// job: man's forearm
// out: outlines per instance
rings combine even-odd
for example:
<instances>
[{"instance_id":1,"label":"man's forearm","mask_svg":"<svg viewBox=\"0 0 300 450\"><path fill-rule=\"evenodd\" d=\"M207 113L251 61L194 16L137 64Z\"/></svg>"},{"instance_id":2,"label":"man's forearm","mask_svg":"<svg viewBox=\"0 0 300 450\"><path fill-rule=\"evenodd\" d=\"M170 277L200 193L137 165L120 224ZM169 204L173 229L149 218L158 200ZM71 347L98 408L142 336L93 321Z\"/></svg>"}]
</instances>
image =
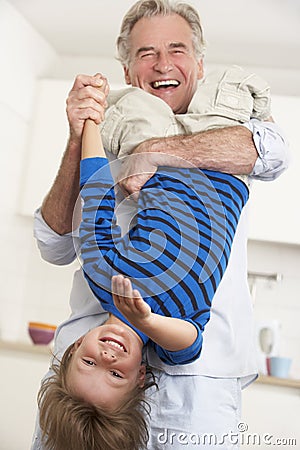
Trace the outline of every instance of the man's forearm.
<instances>
[{"instance_id":1,"label":"man's forearm","mask_svg":"<svg viewBox=\"0 0 300 450\"><path fill-rule=\"evenodd\" d=\"M156 139L151 139L143 143L136 149L135 153L153 152L159 154L158 165L176 165L179 167L186 167L185 163L204 169L220 171L235 174L250 174L254 166L258 155L252 137L252 133L246 128L242 126L235 126L206 131L189 135L182 135ZM165 156L160 157L161 153ZM179 158L173 158L174 156Z\"/></svg>"},{"instance_id":2,"label":"man's forearm","mask_svg":"<svg viewBox=\"0 0 300 450\"><path fill-rule=\"evenodd\" d=\"M62 235L67 233L72 230L73 213L79 193L79 166L80 160L81 144L69 142L65 152L56 178L49 192L45 198L42 205L42 214L44 219L50 228L51 228L57 233ZM77 226L78 222L74 225Z\"/></svg>"}]
</instances>

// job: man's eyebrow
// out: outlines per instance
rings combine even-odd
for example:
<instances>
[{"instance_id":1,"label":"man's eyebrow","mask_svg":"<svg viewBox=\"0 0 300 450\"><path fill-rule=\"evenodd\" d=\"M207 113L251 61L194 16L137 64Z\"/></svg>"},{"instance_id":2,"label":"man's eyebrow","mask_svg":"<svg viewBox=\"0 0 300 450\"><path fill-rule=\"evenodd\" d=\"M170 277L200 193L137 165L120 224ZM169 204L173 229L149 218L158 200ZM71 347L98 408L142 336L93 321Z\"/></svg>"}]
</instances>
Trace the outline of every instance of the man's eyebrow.
<instances>
[{"instance_id":1,"label":"man's eyebrow","mask_svg":"<svg viewBox=\"0 0 300 450\"><path fill-rule=\"evenodd\" d=\"M136 52L136 56L137 56L142 53L145 52L152 50L155 50L154 46L146 46L138 48Z\"/></svg>"},{"instance_id":2,"label":"man's eyebrow","mask_svg":"<svg viewBox=\"0 0 300 450\"><path fill-rule=\"evenodd\" d=\"M181 48L188 49L187 45L182 42L172 42L169 44L169 48Z\"/></svg>"},{"instance_id":3,"label":"man's eyebrow","mask_svg":"<svg viewBox=\"0 0 300 450\"><path fill-rule=\"evenodd\" d=\"M188 49L187 45L182 42L171 42L168 46L169 49L179 48ZM149 51L156 51L154 46L144 46L139 48L138 48L136 52L136 56L139 56L141 53Z\"/></svg>"}]
</instances>

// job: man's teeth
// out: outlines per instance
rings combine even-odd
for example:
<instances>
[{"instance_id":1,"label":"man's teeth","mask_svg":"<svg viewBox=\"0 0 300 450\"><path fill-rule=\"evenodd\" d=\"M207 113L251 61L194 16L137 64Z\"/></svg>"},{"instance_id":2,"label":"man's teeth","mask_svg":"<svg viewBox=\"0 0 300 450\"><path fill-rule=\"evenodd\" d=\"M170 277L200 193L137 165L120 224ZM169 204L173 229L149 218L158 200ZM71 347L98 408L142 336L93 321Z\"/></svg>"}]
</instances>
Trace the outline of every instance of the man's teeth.
<instances>
[{"instance_id":1,"label":"man's teeth","mask_svg":"<svg viewBox=\"0 0 300 450\"><path fill-rule=\"evenodd\" d=\"M109 340L105 340L104 342L109 344L110 345L119 349L125 352L126 351L124 346L114 341Z\"/></svg>"},{"instance_id":2,"label":"man's teeth","mask_svg":"<svg viewBox=\"0 0 300 450\"><path fill-rule=\"evenodd\" d=\"M155 81L153 84L153 87L156 88L170 86L178 86L179 84L180 83L176 80L163 80L159 81Z\"/></svg>"}]
</instances>

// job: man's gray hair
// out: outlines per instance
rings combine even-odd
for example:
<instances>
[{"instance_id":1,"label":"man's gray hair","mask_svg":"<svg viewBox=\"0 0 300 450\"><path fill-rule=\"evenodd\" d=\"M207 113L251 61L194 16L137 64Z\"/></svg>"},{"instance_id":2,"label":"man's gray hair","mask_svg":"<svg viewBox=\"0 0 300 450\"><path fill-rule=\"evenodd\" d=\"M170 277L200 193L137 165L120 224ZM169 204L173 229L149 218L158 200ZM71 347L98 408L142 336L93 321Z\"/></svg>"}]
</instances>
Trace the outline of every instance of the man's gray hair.
<instances>
[{"instance_id":1,"label":"man's gray hair","mask_svg":"<svg viewBox=\"0 0 300 450\"><path fill-rule=\"evenodd\" d=\"M117 58L123 66L128 66L130 59L130 33L135 24L142 18L148 18L158 16L168 16L176 14L185 19L190 26L192 31L193 44L195 55L197 59L202 57L204 53L205 45L199 14L194 7L186 3L169 0L139 0L132 6L124 17L121 26L120 33L117 39L117 49L118 53Z\"/></svg>"}]
</instances>

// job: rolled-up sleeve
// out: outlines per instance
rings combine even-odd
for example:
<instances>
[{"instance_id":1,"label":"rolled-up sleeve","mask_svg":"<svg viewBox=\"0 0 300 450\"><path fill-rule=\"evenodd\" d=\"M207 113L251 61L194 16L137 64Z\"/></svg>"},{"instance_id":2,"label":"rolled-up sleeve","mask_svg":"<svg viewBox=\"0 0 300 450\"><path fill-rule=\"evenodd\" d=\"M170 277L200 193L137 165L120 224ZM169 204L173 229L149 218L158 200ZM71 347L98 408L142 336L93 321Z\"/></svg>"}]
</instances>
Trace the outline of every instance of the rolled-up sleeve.
<instances>
[{"instance_id":1,"label":"rolled-up sleeve","mask_svg":"<svg viewBox=\"0 0 300 450\"><path fill-rule=\"evenodd\" d=\"M41 256L47 262L58 265L66 265L71 263L75 260L79 243L78 230L64 235L59 235L47 225L42 216L40 209L38 209L34 215L34 233Z\"/></svg>"},{"instance_id":2,"label":"rolled-up sleeve","mask_svg":"<svg viewBox=\"0 0 300 450\"><path fill-rule=\"evenodd\" d=\"M258 153L258 157L255 165L250 175L251 178L266 181L272 181L278 177L287 169L289 162L289 147L287 139L283 132L277 124L272 122L263 122L256 119L252 119L248 122L243 124L245 126L252 132L255 145Z\"/></svg>"}]
</instances>

